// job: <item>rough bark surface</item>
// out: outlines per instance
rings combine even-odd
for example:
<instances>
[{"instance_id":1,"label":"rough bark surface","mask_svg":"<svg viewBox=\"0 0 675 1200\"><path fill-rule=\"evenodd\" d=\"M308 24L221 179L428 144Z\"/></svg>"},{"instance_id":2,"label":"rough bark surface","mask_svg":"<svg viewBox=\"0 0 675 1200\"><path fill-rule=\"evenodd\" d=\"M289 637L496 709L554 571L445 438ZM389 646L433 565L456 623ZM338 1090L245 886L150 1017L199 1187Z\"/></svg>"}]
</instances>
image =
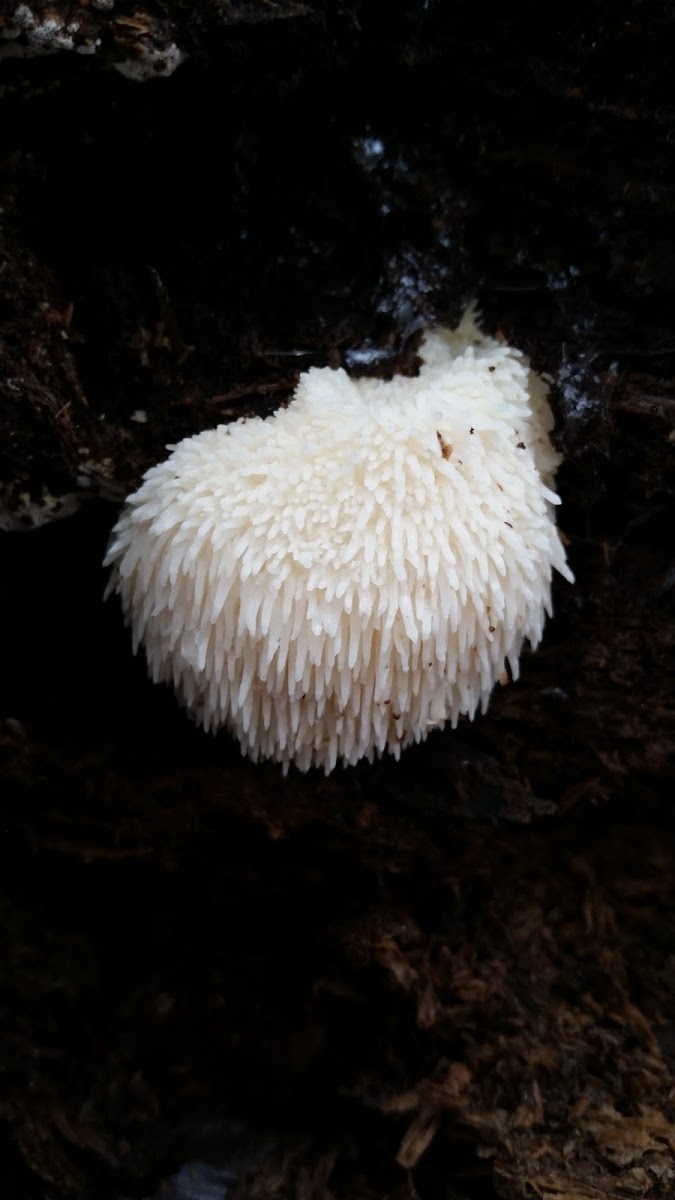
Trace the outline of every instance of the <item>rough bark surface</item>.
<instances>
[{"instance_id":1,"label":"rough bark surface","mask_svg":"<svg viewBox=\"0 0 675 1200\"><path fill-rule=\"evenodd\" d=\"M3 667L0 676L0 773L3 963L0 985L0 1193L4 1200L282 1200L597 1200L664 1200L675 1192L675 556L675 254L674 231L675 17L667 4L599 0L549 12L524 0L480 12L465 0L250 2L0 2L0 495ZM455 319L468 299L477 297L486 320L551 375L563 464L561 525L578 583L556 587L556 616L518 684L499 691L486 718L434 736L402 758L321 777L250 765L227 738L205 739L132 657L116 604L103 605L101 559L118 504L170 442L237 415L274 410L308 364L333 364L380 374L412 369L422 325Z\"/></svg>"}]
</instances>

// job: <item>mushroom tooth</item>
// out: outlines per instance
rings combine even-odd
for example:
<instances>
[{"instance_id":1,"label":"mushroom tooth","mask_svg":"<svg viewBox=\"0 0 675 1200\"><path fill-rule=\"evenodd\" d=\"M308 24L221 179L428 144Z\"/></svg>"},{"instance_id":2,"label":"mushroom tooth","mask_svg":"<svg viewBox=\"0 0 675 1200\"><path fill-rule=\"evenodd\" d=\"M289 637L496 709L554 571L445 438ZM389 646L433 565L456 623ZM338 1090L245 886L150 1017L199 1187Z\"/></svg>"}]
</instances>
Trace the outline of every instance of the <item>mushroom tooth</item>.
<instances>
[{"instance_id":1,"label":"mushroom tooth","mask_svg":"<svg viewBox=\"0 0 675 1200\"><path fill-rule=\"evenodd\" d=\"M492 691L508 669L516 681L522 644L538 645L550 607L552 572L574 581L555 522L554 474L560 460L549 439L553 423L545 382L531 371L521 352L481 332L471 308L455 330L434 329L425 334L418 377L351 380L343 370L313 368L301 376L292 403L267 419L244 419L196 435L174 446L168 460L151 469L127 503L112 533L105 563L112 568L108 591L118 591L136 650L143 645L152 679L172 683L181 702L206 730L230 729L250 756L325 771L388 751L398 759L402 747L425 738L430 729L486 709Z\"/></svg>"}]
</instances>

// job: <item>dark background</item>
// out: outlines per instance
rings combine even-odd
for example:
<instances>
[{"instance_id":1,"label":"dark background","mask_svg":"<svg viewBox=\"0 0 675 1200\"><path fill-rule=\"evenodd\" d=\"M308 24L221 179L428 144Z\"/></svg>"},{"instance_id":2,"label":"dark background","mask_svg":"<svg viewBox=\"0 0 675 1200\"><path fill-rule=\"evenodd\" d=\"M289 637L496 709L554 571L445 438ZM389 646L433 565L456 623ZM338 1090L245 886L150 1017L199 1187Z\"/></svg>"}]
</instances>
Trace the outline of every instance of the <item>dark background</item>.
<instances>
[{"instance_id":1,"label":"dark background","mask_svg":"<svg viewBox=\"0 0 675 1200\"><path fill-rule=\"evenodd\" d=\"M296 1200L495 1200L672 1197L675 1180L674 714L675 140L675 21L671 6L653 3L513 4L250 1L71 3L0 4L0 600L0 830L2 938L0 988L0 1192L4 1200L221 1200L226 1195ZM556 584L555 617L517 685L498 690L487 717L435 735L401 759L322 776L248 764L227 737L203 737L133 658L115 601L103 606L102 554L120 502L171 441L241 414L273 411L309 364L330 364L382 374L411 369L423 325L454 320L474 297L491 332L499 331L551 376L562 464L560 521L577 585Z\"/></svg>"}]
</instances>

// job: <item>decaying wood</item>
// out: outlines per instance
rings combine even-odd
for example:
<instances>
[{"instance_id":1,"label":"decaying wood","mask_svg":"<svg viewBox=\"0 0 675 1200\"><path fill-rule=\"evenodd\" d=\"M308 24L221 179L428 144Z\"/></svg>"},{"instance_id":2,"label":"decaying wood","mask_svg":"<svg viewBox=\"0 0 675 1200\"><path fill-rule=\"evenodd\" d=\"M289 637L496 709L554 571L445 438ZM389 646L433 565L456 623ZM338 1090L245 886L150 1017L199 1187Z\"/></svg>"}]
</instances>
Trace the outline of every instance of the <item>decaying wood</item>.
<instances>
[{"instance_id":1,"label":"decaying wood","mask_svg":"<svg viewBox=\"0 0 675 1200\"><path fill-rule=\"evenodd\" d=\"M1 4L0 457L3 665L0 677L0 775L3 947L0 1106L0 1190L3 1200L244 1197L305 1200L490 1200L669 1200L675 1190L675 966L674 375L673 15L666 7L604 2L559 10L555 35L523 2L480 14L473 4L275 3L60 3ZM414 369L421 327L455 320L468 300L478 300L487 327L523 349L550 378L562 452L560 522L577 584L555 586L555 617L518 683L499 688L486 717L434 735L401 758L319 778L247 763L227 738L205 739L134 660L114 602L104 606L101 558L119 502L170 443L222 420L272 411L288 399L299 371L323 363L385 376Z\"/></svg>"}]
</instances>

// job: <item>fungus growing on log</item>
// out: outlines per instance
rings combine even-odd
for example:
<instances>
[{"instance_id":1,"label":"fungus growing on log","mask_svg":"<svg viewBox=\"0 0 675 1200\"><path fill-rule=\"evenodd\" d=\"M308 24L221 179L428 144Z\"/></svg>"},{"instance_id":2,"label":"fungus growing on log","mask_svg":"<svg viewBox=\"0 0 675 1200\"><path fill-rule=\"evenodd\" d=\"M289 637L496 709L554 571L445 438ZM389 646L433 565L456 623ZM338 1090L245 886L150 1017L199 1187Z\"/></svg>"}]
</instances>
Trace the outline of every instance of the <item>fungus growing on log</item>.
<instances>
[{"instance_id":1,"label":"fungus growing on log","mask_svg":"<svg viewBox=\"0 0 675 1200\"><path fill-rule=\"evenodd\" d=\"M109 588L119 592L136 650L142 644L153 680L172 683L182 703L206 730L227 726L249 756L330 771L338 761L348 764L422 740L431 728L486 708L492 690L508 666L515 680L524 641L536 648L550 607L553 570L572 580L554 518L553 476L559 459L549 439L553 421L544 381L532 372L520 352L482 333L469 310L456 330L433 329L423 338L420 375L384 381L350 378L344 370L312 369L302 375L290 405L266 419L244 419L195 435L173 447L169 459L148 471L140 488L129 498L112 535L105 564L113 567Z\"/></svg>"}]
</instances>

